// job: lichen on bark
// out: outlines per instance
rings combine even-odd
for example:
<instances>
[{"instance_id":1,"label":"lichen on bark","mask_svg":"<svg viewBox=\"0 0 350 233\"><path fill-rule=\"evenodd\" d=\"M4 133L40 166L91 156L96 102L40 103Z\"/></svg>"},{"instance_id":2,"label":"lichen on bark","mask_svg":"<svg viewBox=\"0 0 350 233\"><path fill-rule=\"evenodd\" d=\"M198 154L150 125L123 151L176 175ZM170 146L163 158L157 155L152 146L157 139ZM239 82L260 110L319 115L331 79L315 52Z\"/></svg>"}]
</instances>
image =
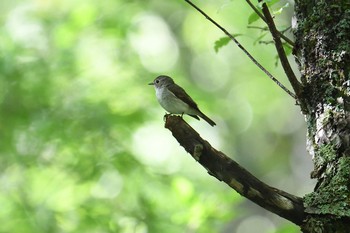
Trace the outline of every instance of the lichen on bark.
<instances>
[{"instance_id":1,"label":"lichen on bark","mask_svg":"<svg viewBox=\"0 0 350 233\"><path fill-rule=\"evenodd\" d=\"M311 1L295 0L295 12L297 20L297 26L295 30L296 41L294 51L302 77L303 93L300 98L307 110L304 112L307 123L307 147L312 157L314 164L314 170L310 175L317 180L317 184L314 191L304 197L305 210L309 214L302 229L305 232L343 232L350 217L350 106L350 2L346 0L325 1L327 0Z\"/></svg>"}]
</instances>

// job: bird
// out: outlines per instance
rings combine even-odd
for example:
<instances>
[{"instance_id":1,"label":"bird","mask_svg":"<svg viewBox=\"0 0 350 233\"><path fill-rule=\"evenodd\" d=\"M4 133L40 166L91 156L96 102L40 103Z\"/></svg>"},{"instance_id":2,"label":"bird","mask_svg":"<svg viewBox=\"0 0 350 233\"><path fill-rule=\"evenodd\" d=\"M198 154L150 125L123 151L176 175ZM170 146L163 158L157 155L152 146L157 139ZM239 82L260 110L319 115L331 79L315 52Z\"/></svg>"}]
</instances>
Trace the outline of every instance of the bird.
<instances>
[{"instance_id":1,"label":"bird","mask_svg":"<svg viewBox=\"0 0 350 233\"><path fill-rule=\"evenodd\" d=\"M161 75L157 77L152 82L147 85L153 85L155 89L157 99L160 105L168 112L172 114L182 114L180 115L186 114L200 121L199 116L212 126L216 126L216 123L204 114L198 107L195 101L187 94L183 88L176 84L172 78L166 75Z\"/></svg>"}]
</instances>

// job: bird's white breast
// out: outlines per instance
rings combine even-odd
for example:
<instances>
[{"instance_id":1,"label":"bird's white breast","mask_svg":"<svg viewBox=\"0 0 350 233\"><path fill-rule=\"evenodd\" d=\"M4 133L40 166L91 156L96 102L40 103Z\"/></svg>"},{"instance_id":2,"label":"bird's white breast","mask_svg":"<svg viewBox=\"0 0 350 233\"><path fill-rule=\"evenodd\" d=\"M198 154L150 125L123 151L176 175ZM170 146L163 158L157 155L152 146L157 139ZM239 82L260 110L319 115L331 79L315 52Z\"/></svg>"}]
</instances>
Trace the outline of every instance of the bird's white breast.
<instances>
[{"instance_id":1,"label":"bird's white breast","mask_svg":"<svg viewBox=\"0 0 350 233\"><path fill-rule=\"evenodd\" d=\"M157 99L160 104L167 112L175 114L189 113L189 106L178 98L171 92L165 87L160 87L162 88L156 88L156 95Z\"/></svg>"}]
</instances>

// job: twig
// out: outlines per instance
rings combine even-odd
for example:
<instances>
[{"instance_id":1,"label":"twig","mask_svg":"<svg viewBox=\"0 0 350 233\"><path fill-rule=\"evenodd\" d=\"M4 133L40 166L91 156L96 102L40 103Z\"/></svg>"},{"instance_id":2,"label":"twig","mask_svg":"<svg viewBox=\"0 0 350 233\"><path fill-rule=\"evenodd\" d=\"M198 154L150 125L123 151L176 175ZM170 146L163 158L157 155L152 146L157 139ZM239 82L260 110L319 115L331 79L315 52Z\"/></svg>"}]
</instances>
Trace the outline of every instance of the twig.
<instances>
[{"instance_id":1,"label":"twig","mask_svg":"<svg viewBox=\"0 0 350 233\"><path fill-rule=\"evenodd\" d=\"M269 186L261 181L234 161L221 152L212 147L207 141L201 138L199 134L184 121L180 116L168 115L166 117L165 127L169 129L180 144L197 161L207 170L209 174L213 176L219 180L224 182L243 196L249 199L261 207L274 213L300 226L305 216L305 214L302 198L293 195L281 190Z\"/></svg>"},{"instance_id":2,"label":"twig","mask_svg":"<svg viewBox=\"0 0 350 233\"><path fill-rule=\"evenodd\" d=\"M247 28L258 29L262 30L263 31L268 31L268 27L266 25L266 27L252 26L247 26Z\"/></svg>"},{"instance_id":3,"label":"twig","mask_svg":"<svg viewBox=\"0 0 350 233\"><path fill-rule=\"evenodd\" d=\"M282 35L287 31L291 29L291 26L290 26L285 29L279 32L283 33L282 34Z\"/></svg>"},{"instance_id":4,"label":"twig","mask_svg":"<svg viewBox=\"0 0 350 233\"><path fill-rule=\"evenodd\" d=\"M254 29L259 29L263 31L269 31L269 30L268 26L263 27L257 26L253 26L249 25L248 27L247 25L247 28ZM291 26L290 26L285 29L281 31L277 31L281 33L282 33L282 34L291 29Z\"/></svg>"},{"instance_id":5,"label":"twig","mask_svg":"<svg viewBox=\"0 0 350 233\"><path fill-rule=\"evenodd\" d=\"M262 11L265 17L266 21L267 24L274 40L276 49L280 59L283 68L286 74L288 79L292 86L297 97L300 97L301 93L301 84L297 79L290 65L284 50L280 37L268 8L266 3L262 3ZM263 0L257 0L260 2Z\"/></svg>"},{"instance_id":6,"label":"twig","mask_svg":"<svg viewBox=\"0 0 350 233\"><path fill-rule=\"evenodd\" d=\"M189 0L184 0L189 4L204 16L208 20L212 23L222 31L245 53L254 63L256 65L273 81L287 93L292 97L295 99L296 99L296 95L289 90L281 83L269 72L246 50L234 37L233 35L232 35L225 29L215 21L211 18L204 12L193 3Z\"/></svg>"},{"instance_id":7,"label":"twig","mask_svg":"<svg viewBox=\"0 0 350 233\"><path fill-rule=\"evenodd\" d=\"M259 41L259 44L265 44L266 45L274 43L273 41Z\"/></svg>"},{"instance_id":8,"label":"twig","mask_svg":"<svg viewBox=\"0 0 350 233\"><path fill-rule=\"evenodd\" d=\"M250 0L246 0L246 1L248 4L259 17L266 23L267 23L266 18L261 13L252 3ZM283 39L292 46L294 47L294 42L284 35L283 32L281 32L277 31L280 37Z\"/></svg>"}]
</instances>

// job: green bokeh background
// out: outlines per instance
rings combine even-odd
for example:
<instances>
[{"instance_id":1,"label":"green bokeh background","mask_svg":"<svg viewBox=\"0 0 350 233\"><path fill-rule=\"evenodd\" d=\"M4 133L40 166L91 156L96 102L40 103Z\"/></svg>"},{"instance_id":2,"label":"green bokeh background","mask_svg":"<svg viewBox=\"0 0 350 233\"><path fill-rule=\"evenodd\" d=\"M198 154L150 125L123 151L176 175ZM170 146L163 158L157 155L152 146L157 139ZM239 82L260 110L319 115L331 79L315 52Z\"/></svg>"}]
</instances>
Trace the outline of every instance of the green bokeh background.
<instances>
[{"instance_id":1,"label":"green bokeh background","mask_svg":"<svg viewBox=\"0 0 350 233\"><path fill-rule=\"evenodd\" d=\"M293 100L272 82L232 43L215 52L214 42L225 35L181 0L162 1L124 0L50 0L14 1L2 0L0 6L0 224L0 233L63 232L103 233L108 232L134 233L183 232L215 233L238 232L285 233L298 232L298 228L287 221L266 211L241 197L232 189L212 177L181 148L168 130L163 127L164 110L157 103L153 88L147 85L159 74L170 75L191 94L205 113L218 124L211 128L206 122L184 117L204 138L268 184L300 196L312 191L313 183L309 178L311 159L305 151L305 126L303 118ZM273 45L256 43L262 31L247 28L251 10L244 1L196 1L196 3L231 32L242 34L236 38L269 70L285 84L288 84L280 66L276 66L276 54ZM293 8L289 7L276 17L278 26L285 29L289 24ZM264 26L258 20L254 26Z\"/></svg>"}]
</instances>

